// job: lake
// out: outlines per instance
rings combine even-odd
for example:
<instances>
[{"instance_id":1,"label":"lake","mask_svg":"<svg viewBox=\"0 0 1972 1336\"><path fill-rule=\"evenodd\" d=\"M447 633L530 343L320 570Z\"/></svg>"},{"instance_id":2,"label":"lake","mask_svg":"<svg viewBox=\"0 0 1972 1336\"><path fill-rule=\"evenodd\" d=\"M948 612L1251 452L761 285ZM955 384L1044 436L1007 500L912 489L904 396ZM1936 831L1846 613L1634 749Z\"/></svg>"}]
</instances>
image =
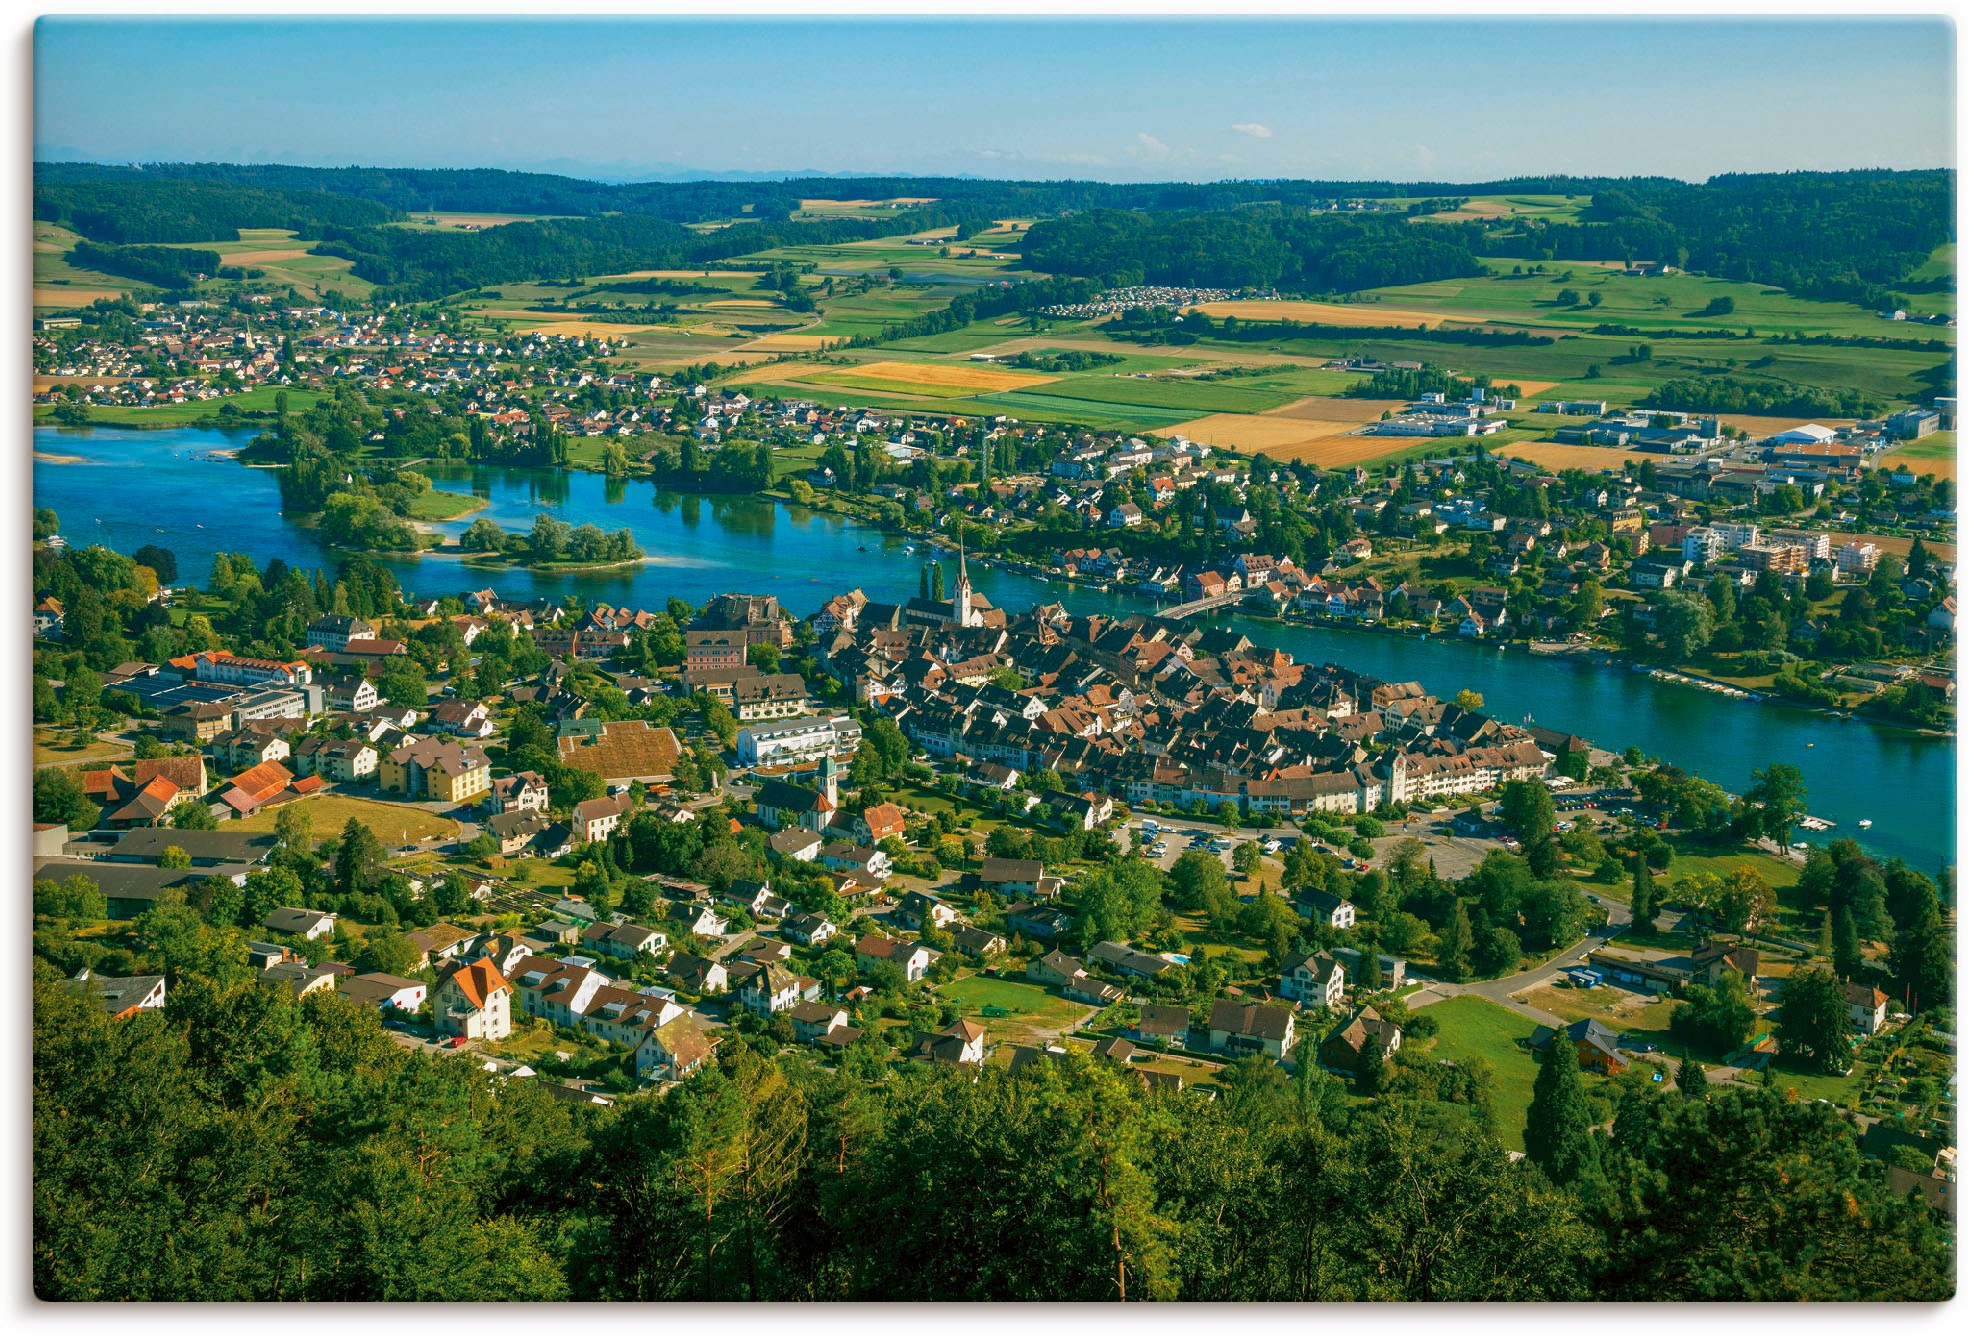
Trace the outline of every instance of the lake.
<instances>
[{"instance_id":1,"label":"lake","mask_svg":"<svg viewBox=\"0 0 1972 1336\"><path fill-rule=\"evenodd\" d=\"M1293 626L1235 615L1220 619L1305 661L1337 662L1386 680L1416 680L1443 698L1469 687L1485 696L1487 712L1508 722L1534 721L1619 750L1630 744L1737 792L1754 769L1780 760L1798 766L1807 781L1810 810L1882 856L1899 855L1929 874L1953 855L1954 743L1767 703L1733 700L1626 670L1530 656L1489 647L1333 627ZM447 557L390 561L406 590L436 596L485 586L514 598L581 596L584 601L659 607L674 594L696 604L728 590L771 593L796 614L808 614L833 594L859 586L874 599L893 602L916 594L923 549L842 518L754 497L700 497L656 490L648 481L611 482L598 474L432 465L434 486L481 497L487 508L438 529L455 532L482 515L510 529L526 529L539 512L612 530L628 527L653 560L639 568L574 574L468 568ZM152 542L177 554L183 580L204 582L215 551L249 553L260 564L274 556L304 567L335 564L313 530L282 518L274 472L198 456L244 444L249 435L210 430L35 429L35 451L80 462L35 461L35 505L56 509L70 543L100 542L125 553ZM1149 610L1146 600L1047 583L996 569L975 571L975 589L1012 611L1057 601L1078 612Z\"/></svg>"}]
</instances>

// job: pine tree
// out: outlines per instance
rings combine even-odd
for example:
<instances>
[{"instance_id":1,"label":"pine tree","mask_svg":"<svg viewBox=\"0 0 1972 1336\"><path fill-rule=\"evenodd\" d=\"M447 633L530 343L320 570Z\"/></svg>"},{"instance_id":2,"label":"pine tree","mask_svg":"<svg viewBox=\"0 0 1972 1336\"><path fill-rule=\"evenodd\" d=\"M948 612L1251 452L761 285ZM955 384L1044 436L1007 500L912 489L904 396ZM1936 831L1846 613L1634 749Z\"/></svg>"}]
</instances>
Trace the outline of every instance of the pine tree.
<instances>
[{"instance_id":1,"label":"pine tree","mask_svg":"<svg viewBox=\"0 0 1972 1336\"><path fill-rule=\"evenodd\" d=\"M1701 1064L1687 1053L1681 1060L1677 1080L1678 1089L1683 1096L1689 1099L1704 1099L1708 1090L1708 1084Z\"/></svg>"},{"instance_id":2,"label":"pine tree","mask_svg":"<svg viewBox=\"0 0 1972 1336\"><path fill-rule=\"evenodd\" d=\"M1438 963L1446 978L1454 982L1464 981L1470 974L1473 937L1468 913L1464 900L1456 901L1451 918L1441 939L1438 954Z\"/></svg>"},{"instance_id":3,"label":"pine tree","mask_svg":"<svg viewBox=\"0 0 1972 1336\"><path fill-rule=\"evenodd\" d=\"M1836 910L1833 915L1830 953L1836 976L1845 981L1854 980L1863 970L1863 960L1853 918L1846 906Z\"/></svg>"},{"instance_id":4,"label":"pine tree","mask_svg":"<svg viewBox=\"0 0 1972 1336\"><path fill-rule=\"evenodd\" d=\"M1913 1011L1951 1005L1953 998L1955 959L1951 931L1944 926L1936 901L1932 900L1923 905L1916 920L1895 939L1890 953L1889 962L1895 982Z\"/></svg>"},{"instance_id":5,"label":"pine tree","mask_svg":"<svg viewBox=\"0 0 1972 1336\"><path fill-rule=\"evenodd\" d=\"M1638 854L1633 875L1632 918L1638 930L1649 932L1660 908L1659 889L1643 855Z\"/></svg>"},{"instance_id":6,"label":"pine tree","mask_svg":"<svg viewBox=\"0 0 1972 1336\"><path fill-rule=\"evenodd\" d=\"M1589 1166L1594 1153L1590 1130L1590 1113L1581 1081L1576 1046L1564 1029L1557 1029L1552 1035L1534 1086L1534 1098L1528 1112L1525 1139L1528 1155L1555 1183L1565 1185L1577 1180Z\"/></svg>"}]
</instances>

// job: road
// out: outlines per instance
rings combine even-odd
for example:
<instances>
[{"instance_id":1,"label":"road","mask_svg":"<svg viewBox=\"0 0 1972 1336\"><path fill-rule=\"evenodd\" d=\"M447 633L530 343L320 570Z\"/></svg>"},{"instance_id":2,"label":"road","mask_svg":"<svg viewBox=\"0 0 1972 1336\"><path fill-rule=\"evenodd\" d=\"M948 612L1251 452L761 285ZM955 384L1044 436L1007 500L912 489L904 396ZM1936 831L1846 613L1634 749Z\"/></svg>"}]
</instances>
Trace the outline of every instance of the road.
<instances>
[{"instance_id":1,"label":"road","mask_svg":"<svg viewBox=\"0 0 1972 1336\"><path fill-rule=\"evenodd\" d=\"M1496 1003L1544 1025L1557 1026L1566 1023L1553 1014L1514 999L1513 994L1534 986L1550 982L1566 971L1582 964L1591 952L1598 949L1630 925L1631 917L1627 905L1606 899L1601 902L1608 914L1608 922L1596 928L1582 939L1536 966L1512 975L1464 983L1432 980L1404 1000L1412 1008L1427 1006L1450 997L1473 995Z\"/></svg>"}]
</instances>

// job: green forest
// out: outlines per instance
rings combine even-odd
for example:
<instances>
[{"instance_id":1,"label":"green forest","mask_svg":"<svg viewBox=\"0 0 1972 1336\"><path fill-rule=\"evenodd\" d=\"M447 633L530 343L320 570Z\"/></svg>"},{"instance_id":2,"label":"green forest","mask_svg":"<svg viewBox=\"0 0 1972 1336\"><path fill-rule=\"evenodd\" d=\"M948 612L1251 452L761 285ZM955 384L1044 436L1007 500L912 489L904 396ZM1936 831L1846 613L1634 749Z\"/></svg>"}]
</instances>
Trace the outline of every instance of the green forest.
<instances>
[{"instance_id":1,"label":"green forest","mask_svg":"<svg viewBox=\"0 0 1972 1336\"><path fill-rule=\"evenodd\" d=\"M190 909L161 907L144 927L174 964L166 1009L115 1021L36 961L34 1287L43 1300L1533 1300L1944 1299L1953 1289L1950 1239L1923 1204L1895 1197L1827 1106L1756 1088L1698 1098L1642 1084L1622 1096L1610 1133L1590 1133L1580 1093L1543 1069L1525 1161L1513 1162L1489 1128L1482 1081L1474 1114L1393 1094L1360 1104L1311 1067L1298 1079L1249 1059L1217 1100L1147 1090L1085 1056L1037 1062L1018 1072L913 1068L885 1078L826 1070L728 1039L717 1064L664 1096L633 1096L607 1108L556 1101L539 1082L491 1077L474 1063L405 1052L370 1013L330 993L294 1002L249 977L235 932L205 927Z\"/></svg>"}]
</instances>

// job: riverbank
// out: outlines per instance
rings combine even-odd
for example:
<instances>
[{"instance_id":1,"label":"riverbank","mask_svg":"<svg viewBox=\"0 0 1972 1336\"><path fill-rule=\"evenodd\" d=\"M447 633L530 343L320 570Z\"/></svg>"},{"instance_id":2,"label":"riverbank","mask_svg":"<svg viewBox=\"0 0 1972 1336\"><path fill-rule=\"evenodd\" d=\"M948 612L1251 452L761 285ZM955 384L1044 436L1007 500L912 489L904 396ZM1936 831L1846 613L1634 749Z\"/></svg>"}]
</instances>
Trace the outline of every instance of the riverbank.
<instances>
[{"instance_id":1,"label":"riverbank","mask_svg":"<svg viewBox=\"0 0 1972 1336\"><path fill-rule=\"evenodd\" d=\"M1337 622L1248 620L1245 610L1228 607L1212 620L1315 664L1333 662L1386 682L1417 681L1445 700L1465 688L1485 696L1485 712L1513 725L1526 720L1608 744L1635 743L1670 764L1739 791L1753 769L1783 760L1802 768L1813 810L1852 830L1856 819L1874 817L1864 848L1927 868L1952 855L1953 752L1949 743L1882 726L1866 728L1806 710L1765 710L1630 671L1582 671L1593 659L1500 653L1499 647ZM736 589L773 595L797 618L856 586L880 602L903 602L917 594L927 536L884 532L818 496L819 505L777 504L757 496L674 494L584 471L433 461L433 482L489 498L485 516L510 531L521 531L542 511L575 525L631 530L647 561L600 572L555 570L378 555L410 597L435 598L482 586L516 602L546 599L660 608L673 596L696 605ZM281 514L275 478L256 468L218 477L196 454L238 444L213 431L61 433L38 431L34 443L48 452L82 454L94 468L35 464L36 504L59 511L70 543L102 542L126 554L149 542L175 551L183 579L201 584L216 552L332 569L344 555L327 550L318 531ZM1037 604L1060 603L1073 615L1125 616L1150 608L1141 592L1027 577L1013 560L990 555L973 570L974 589L1013 614Z\"/></svg>"}]
</instances>

